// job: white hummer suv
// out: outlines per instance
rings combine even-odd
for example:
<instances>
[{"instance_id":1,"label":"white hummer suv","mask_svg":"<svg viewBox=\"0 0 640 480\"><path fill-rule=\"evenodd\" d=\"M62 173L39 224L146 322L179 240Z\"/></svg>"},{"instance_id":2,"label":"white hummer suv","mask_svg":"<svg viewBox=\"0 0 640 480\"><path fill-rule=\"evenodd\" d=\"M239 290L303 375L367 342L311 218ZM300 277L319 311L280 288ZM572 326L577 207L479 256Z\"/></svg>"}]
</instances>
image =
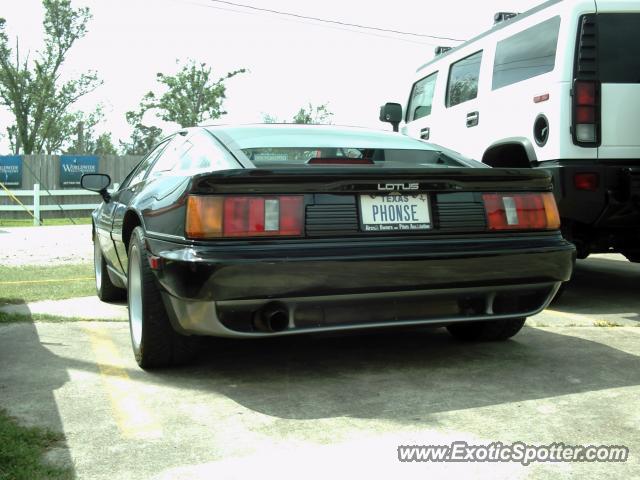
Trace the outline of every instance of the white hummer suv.
<instances>
[{"instance_id":1,"label":"white hummer suv","mask_svg":"<svg viewBox=\"0 0 640 480\"><path fill-rule=\"evenodd\" d=\"M501 20L492 29L457 47L446 51L418 69L403 116L400 104L387 104L381 108L381 120L391 122L396 130L403 120L402 133L449 147L492 166L542 168L552 173L565 236L576 244L579 259L597 252L617 251L640 263L640 0L551 0L523 14L497 14L495 20Z\"/></svg>"}]
</instances>

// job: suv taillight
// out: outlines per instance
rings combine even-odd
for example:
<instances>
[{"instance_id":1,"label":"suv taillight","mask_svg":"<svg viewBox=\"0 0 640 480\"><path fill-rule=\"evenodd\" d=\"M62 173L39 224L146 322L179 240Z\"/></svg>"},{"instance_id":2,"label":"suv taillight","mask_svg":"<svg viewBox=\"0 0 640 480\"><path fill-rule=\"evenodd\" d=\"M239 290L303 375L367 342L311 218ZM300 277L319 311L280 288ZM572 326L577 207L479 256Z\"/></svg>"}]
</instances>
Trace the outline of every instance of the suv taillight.
<instances>
[{"instance_id":1,"label":"suv taillight","mask_svg":"<svg viewBox=\"0 0 640 480\"><path fill-rule=\"evenodd\" d=\"M188 197L185 229L186 237L196 239L252 237L273 236L301 236L303 232L304 212L303 196L200 196L194 195Z\"/></svg>"},{"instance_id":2,"label":"suv taillight","mask_svg":"<svg viewBox=\"0 0 640 480\"><path fill-rule=\"evenodd\" d=\"M574 144L585 147L598 147L600 140L601 121L600 104L600 84L598 80L597 43L597 27L595 15L583 15L580 20L576 49L574 71L574 79L572 93L573 100L572 117L572 132Z\"/></svg>"},{"instance_id":3,"label":"suv taillight","mask_svg":"<svg viewBox=\"0 0 640 480\"><path fill-rule=\"evenodd\" d=\"M599 86L597 82L576 80L574 84L573 101L574 105L573 114L573 130L574 140L577 145L588 146L597 146L600 121L599 102Z\"/></svg>"}]
</instances>

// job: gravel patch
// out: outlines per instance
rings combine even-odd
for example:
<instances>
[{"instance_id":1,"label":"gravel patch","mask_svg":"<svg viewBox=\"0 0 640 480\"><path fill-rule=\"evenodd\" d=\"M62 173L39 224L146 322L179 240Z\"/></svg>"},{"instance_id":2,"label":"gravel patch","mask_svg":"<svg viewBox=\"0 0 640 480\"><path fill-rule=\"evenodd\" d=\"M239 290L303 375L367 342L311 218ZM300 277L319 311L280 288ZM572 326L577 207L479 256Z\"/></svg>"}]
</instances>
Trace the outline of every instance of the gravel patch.
<instances>
[{"instance_id":1,"label":"gravel patch","mask_svg":"<svg viewBox=\"0 0 640 480\"><path fill-rule=\"evenodd\" d=\"M46 265L69 263L84 263L93 261L93 246L91 238L91 225L73 225L69 226L17 227L0 227L0 266Z\"/></svg>"}]
</instances>

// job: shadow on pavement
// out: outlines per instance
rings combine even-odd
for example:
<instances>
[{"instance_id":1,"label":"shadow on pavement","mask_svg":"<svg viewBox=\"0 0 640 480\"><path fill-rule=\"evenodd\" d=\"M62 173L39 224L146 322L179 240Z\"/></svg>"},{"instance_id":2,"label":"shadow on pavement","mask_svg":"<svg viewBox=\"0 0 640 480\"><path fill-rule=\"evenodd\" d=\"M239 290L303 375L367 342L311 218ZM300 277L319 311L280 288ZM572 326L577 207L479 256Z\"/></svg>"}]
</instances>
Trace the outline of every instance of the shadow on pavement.
<instances>
[{"instance_id":1,"label":"shadow on pavement","mask_svg":"<svg viewBox=\"0 0 640 480\"><path fill-rule=\"evenodd\" d=\"M630 386L640 385L640 357L593 340L526 327L517 337L505 343L468 344L455 341L442 329L391 330L364 334L322 335L267 339L258 341L211 340L200 360L190 366L157 372L145 372L137 368L129 356L125 369L133 382L181 389L186 396L190 390L222 394L249 409L274 417L298 419L330 418L339 416L386 419L402 423L412 423L431 414ZM69 381L68 369L98 372L92 351L82 360L57 356L48 347L61 351L72 346L81 329L70 331L72 324L61 324L47 337L59 339L53 344L41 344L34 324L14 323L0 326L0 382L3 401L11 413L29 423L43 425L62 433L63 428L53 392ZM122 355L130 355L128 324L121 323L109 330ZM103 374L113 369L102 368Z\"/></svg>"},{"instance_id":2,"label":"shadow on pavement","mask_svg":"<svg viewBox=\"0 0 640 480\"><path fill-rule=\"evenodd\" d=\"M455 341L443 330L423 329L359 335L286 338L263 341L245 341L213 342L199 364L181 369L157 373L131 373L131 377L194 390L207 390L225 395L249 409L279 418L310 419L333 417L385 418L403 423L411 423L431 414L594 391L640 384L640 358L604 344L538 329L527 328L513 340L501 343L466 344Z\"/></svg>"},{"instance_id":3,"label":"shadow on pavement","mask_svg":"<svg viewBox=\"0 0 640 480\"><path fill-rule=\"evenodd\" d=\"M28 306L22 304L20 311L26 315L25 322L0 324L0 407L4 408L23 425L43 427L64 435L64 429L54 395L55 391L64 385L70 378L68 372L69 365L65 359L52 353L47 347L52 345L41 342L35 325L30 319ZM74 467L66 441L48 452L47 458L57 466L68 469L73 476ZM60 341L55 347L64 347L67 340Z\"/></svg>"},{"instance_id":4,"label":"shadow on pavement","mask_svg":"<svg viewBox=\"0 0 640 480\"><path fill-rule=\"evenodd\" d=\"M561 298L552 305L552 309L569 313L600 314L622 314L624 318L635 321L640 322L640 264L624 261L595 258L584 260L578 260L572 279L567 285L566 290Z\"/></svg>"}]
</instances>

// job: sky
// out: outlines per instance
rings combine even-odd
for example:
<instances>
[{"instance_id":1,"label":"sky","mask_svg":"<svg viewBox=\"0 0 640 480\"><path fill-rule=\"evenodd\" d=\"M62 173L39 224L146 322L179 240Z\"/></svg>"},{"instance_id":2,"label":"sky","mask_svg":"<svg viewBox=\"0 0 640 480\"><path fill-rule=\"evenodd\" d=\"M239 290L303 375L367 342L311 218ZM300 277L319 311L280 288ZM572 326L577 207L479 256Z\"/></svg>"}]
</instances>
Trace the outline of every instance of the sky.
<instances>
[{"instance_id":1,"label":"sky","mask_svg":"<svg viewBox=\"0 0 640 480\"><path fill-rule=\"evenodd\" d=\"M150 90L160 93L155 73L176 73L178 60L194 59L212 66L215 75L222 77L229 71L245 67L248 72L229 79L224 107L228 113L214 123L261 123L264 113L287 121L307 103L326 104L333 113L332 123L386 129L390 128L378 120L379 107L387 101L406 102L415 69L432 58L435 45L452 46L459 42L368 30L277 15L205 0L71 0L74 7L88 6L93 14L86 36L74 45L63 67L63 78L71 78L88 70L95 70L104 84L75 104L76 109L89 111L99 104L103 106L106 118L96 132L112 132L113 140L127 139L132 132L125 119L125 111L137 109L143 95ZM399 0L386 2L335 0L316 2L288 0L229 0L235 3L349 23L427 35L466 39L490 28L496 11L525 11L543 0L499 0L465 1ZM19 37L21 56L30 50L32 57L42 44L42 0L0 0L0 17L5 17L10 40ZM144 123L160 125L168 134L179 126L160 122L150 112ZM0 136L13 121L8 111L0 109ZM6 138L0 137L0 154L9 153Z\"/></svg>"}]
</instances>

